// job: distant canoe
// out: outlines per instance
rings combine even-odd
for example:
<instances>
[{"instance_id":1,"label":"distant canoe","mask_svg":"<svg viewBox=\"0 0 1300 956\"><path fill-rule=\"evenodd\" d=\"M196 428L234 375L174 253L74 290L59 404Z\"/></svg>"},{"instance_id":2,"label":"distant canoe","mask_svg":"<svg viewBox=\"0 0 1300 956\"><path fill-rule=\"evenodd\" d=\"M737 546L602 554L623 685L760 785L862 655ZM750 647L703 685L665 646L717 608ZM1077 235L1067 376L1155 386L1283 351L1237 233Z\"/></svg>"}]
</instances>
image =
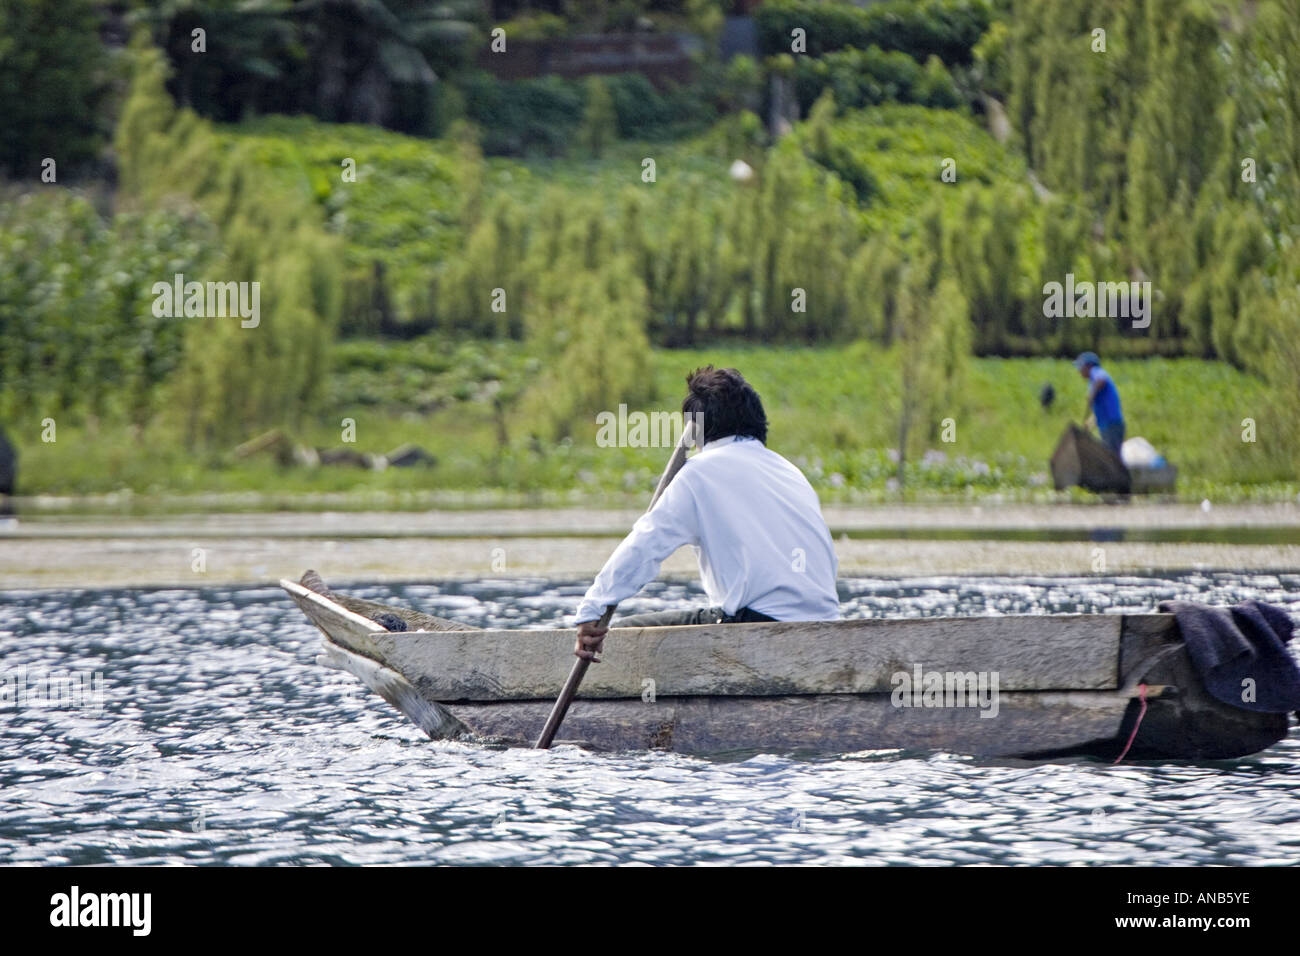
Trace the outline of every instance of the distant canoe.
<instances>
[{"instance_id":1,"label":"distant canoe","mask_svg":"<svg viewBox=\"0 0 1300 956\"><path fill-rule=\"evenodd\" d=\"M1169 464L1156 467L1129 466L1129 471L1131 479L1131 493L1137 494L1152 493L1173 493L1175 489L1177 476L1177 467Z\"/></svg>"},{"instance_id":2,"label":"distant canoe","mask_svg":"<svg viewBox=\"0 0 1300 956\"><path fill-rule=\"evenodd\" d=\"M1067 427L1050 459L1050 465L1055 488L1060 491L1075 485L1097 493L1130 494L1173 492L1178 470L1168 463L1158 467L1126 467L1118 455L1082 427L1072 423Z\"/></svg>"},{"instance_id":3,"label":"distant canoe","mask_svg":"<svg viewBox=\"0 0 1300 956\"><path fill-rule=\"evenodd\" d=\"M741 752L838 753L885 749L934 750L989 756L1047 757L1076 754L1115 758L1137 725L1132 758L1230 758L1262 750L1287 735L1287 717L1230 708L1207 695L1188 657L1171 614L983 617L612 629L601 664L592 666L561 731L563 741L602 750L658 749L712 755ZM430 615L335 594L310 571L302 584L284 580L280 584L326 636L320 662L351 672L435 738L529 745L543 725L572 662L573 630L476 630ZM961 688L990 688L996 674L996 696L964 695ZM1139 723L1139 684L1146 685L1147 711ZM927 691L932 674L942 675L937 697ZM914 693L903 693L902 675L919 683Z\"/></svg>"},{"instance_id":4,"label":"distant canoe","mask_svg":"<svg viewBox=\"0 0 1300 956\"><path fill-rule=\"evenodd\" d=\"M1131 489L1131 476L1119 456L1107 446L1078 425L1071 423L1061 437L1050 461L1054 485L1059 491L1076 485L1093 492L1128 494Z\"/></svg>"}]
</instances>

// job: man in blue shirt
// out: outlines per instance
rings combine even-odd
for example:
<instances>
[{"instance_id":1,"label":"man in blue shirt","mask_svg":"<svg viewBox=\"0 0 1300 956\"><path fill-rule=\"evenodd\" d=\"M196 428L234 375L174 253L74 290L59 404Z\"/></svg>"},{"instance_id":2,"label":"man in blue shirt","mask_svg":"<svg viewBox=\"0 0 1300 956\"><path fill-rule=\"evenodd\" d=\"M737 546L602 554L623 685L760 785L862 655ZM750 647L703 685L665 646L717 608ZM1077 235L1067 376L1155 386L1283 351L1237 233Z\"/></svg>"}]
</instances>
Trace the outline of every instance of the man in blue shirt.
<instances>
[{"instance_id":1,"label":"man in blue shirt","mask_svg":"<svg viewBox=\"0 0 1300 956\"><path fill-rule=\"evenodd\" d=\"M1125 435L1125 425L1117 388L1109 375L1101 366L1099 357L1094 352L1084 352L1073 362L1082 377L1089 381L1088 403L1090 414L1090 419L1094 419L1103 442L1114 451L1116 455L1120 455Z\"/></svg>"}]
</instances>

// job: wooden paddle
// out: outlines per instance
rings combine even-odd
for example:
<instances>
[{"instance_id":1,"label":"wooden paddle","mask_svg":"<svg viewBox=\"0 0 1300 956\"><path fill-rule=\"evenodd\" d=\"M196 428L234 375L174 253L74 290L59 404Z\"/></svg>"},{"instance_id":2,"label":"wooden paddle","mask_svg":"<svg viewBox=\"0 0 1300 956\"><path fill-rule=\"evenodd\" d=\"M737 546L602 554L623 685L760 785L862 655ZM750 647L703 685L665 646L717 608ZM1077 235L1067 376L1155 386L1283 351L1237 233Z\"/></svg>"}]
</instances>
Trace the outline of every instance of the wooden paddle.
<instances>
[{"instance_id":1,"label":"wooden paddle","mask_svg":"<svg viewBox=\"0 0 1300 956\"><path fill-rule=\"evenodd\" d=\"M575 662L543 729L535 745L535 749L548 749L551 744L584 677L590 662L579 657ZM688 418L685 423L679 440L659 480L647 511L652 509L677 473L685 463L687 452L694 439L694 421ZM608 627L617 606L612 604L607 606L599 621L600 628Z\"/></svg>"}]
</instances>

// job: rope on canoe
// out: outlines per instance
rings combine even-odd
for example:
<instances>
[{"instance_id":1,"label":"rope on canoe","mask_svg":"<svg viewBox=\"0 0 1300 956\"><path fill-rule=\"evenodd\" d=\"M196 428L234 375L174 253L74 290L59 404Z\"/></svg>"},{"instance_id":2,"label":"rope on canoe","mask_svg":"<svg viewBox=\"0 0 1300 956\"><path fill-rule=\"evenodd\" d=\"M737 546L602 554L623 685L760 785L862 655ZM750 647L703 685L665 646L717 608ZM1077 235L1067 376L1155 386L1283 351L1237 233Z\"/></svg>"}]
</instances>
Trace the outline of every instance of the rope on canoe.
<instances>
[{"instance_id":1,"label":"rope on canoe","mask_svg":"<svg viewBox=\"0 0 1300 956\"><path fill-rule=\"evenodd\" d=\"M1141 724L1143 718L1147 710L1147 702L1146 697L1147 685L1143 683L1138 686L1140 702L1140 710L1133 729L1125 746L1118 758L1114 761L1114 765L1118 765L1122 761L1129 751L1135 739Z\"/></svg>"}]
</instances>

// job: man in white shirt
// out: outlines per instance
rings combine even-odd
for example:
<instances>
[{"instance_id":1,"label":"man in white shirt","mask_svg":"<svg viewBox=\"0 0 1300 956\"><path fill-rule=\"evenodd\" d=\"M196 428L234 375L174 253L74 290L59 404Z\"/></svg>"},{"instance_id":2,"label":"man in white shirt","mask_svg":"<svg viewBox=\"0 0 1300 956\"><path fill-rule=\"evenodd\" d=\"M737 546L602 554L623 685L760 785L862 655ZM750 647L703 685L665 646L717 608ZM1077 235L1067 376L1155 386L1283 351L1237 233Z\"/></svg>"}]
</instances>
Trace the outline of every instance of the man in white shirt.
<instances>
[{"instance_id":1,"label":"man in white shirt","mask_svg":"<svg viewBox=\"0 0 1300 956\"><path fill-rule=\"evenodd\" d=\"M663 561L682 545L690 545L696 553L710 607L639 615L617 621L618 627L771 621L838 620L837 557L814 490L797 467L766 447L767 423L760 397L736 370L707 367L687 376L688 393L681 406L685 417L703 428L701 451L690 457L650 511L643 515L606 563L578 607L576 656L595 662L608 629L598 625L605 608L633 596L655 578Z\"/></svg>"}]
</instances>

